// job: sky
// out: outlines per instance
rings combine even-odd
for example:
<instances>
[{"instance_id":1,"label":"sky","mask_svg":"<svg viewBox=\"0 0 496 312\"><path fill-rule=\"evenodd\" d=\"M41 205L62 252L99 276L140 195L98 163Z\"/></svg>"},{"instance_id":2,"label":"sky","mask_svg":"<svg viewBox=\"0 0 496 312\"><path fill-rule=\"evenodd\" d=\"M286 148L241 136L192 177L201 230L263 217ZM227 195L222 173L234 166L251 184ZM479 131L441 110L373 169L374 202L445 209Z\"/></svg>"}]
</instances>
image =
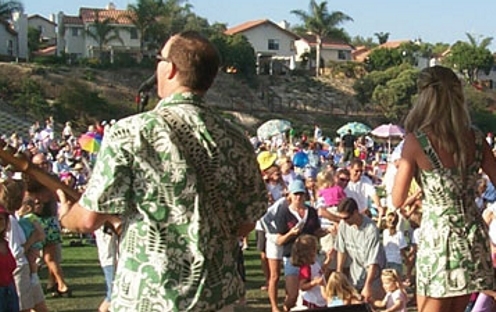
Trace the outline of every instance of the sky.
<instances>
[{"instance_id":1,"label":"sky","mask_svg":"<svg viewBox=\"0 0 496 312\"><path fill-rule=\"evenodd\" d=\"M424 42L435 43L440 42L452 44L459 40L467 41L466 33L470 33L476 38L495 37L490 49L496 53L496 28L494 24L496 9L496 1L478 1L454 0L450 1L442 0L355 0L353 1L327 1L329 11L341 11L353 18L354 22L347 22L341 25L352 37L359 35L366 38L371 37L375 38L374 33L386 32L390 33L389 40L413 40L419 38ZM226 23L230 27L250 20L269 19L277 23L284 20L294 25L301 21L290 11L296 9L308 11L308 0L189 0L194 12L198 15L208 19L209 23L218 22ZM28 15L39 14L48 18L50 14L62 11L67 15L77 15L80 7L88 7L103 8L108 4L109 0L21 0ZM118 9L124 9L129 5L137 2L134 0L112 0Z\"/></svg>"}]
</instances>

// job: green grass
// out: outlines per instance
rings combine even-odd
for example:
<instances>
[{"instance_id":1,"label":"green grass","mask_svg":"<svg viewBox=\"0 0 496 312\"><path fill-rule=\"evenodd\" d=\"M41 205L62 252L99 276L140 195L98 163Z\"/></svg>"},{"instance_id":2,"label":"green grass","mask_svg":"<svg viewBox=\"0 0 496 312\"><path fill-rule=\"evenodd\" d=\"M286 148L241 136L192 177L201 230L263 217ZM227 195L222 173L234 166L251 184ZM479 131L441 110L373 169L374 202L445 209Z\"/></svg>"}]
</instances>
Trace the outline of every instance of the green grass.
<instances>
[{"instance_id":1,"label":"green grass","mask_svg":"<svg viewBox=\"0 0 496 312\"><path fill-rule=\"evenodd\" d=\"M105 283L103 273L98 261L97 250L96 246L87 244L81 247L73 247L69 246L70 239L65 239L62 250L63 258L62 267L66 281L73 290L73 298L52 298L46 295L46 301L49 311L58 312L72 311L76 312L97 311L98 307L105 295ZM264 279L260 265L260 257L255 248L255 243L252 238L250 242L251 249L245 251L245 263L247 275L247 281L246 285L247 293L247 304L236 308L235 312L270 312L270 307L266 291L261 291L260 288L264 283ZM39 272L43 287L46 285L46 267ZM284 283L280 283L280 295L283 294L282 288ZM283 300L281 297L280 301L282 305Z\"/></svg>"}]
</instances>

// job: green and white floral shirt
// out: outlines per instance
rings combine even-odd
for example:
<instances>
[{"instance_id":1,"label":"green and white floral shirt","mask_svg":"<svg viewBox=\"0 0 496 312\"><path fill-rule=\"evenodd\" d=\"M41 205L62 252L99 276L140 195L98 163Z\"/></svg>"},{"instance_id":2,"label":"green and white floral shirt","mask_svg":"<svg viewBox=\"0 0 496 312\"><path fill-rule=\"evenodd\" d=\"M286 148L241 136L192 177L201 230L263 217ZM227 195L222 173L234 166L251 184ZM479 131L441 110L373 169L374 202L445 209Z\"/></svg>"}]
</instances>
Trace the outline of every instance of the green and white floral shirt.
<instances>
[{"instance_id":1,"label":"green and white floral shirt","mask_svg":"<svg viewBox=\"0 0 496 312\"><path fill-rule=\"evenodd\" d=\"M265 186L260 174L252 146L242 131L214 111L204 106L200 97L189 93L177 94L160 101L154 110L120 120L106 132L92 176L80 201L81 206L97 212L123 215L125 225L121 239L119 258L113 289L112 312L127 311L216 311L227 305L234 303L244 292L244 286L237 269L237 258L239 251L237 228L243 222L254 222L266 212L267 200Z\"/></svg>"}]
</instances>

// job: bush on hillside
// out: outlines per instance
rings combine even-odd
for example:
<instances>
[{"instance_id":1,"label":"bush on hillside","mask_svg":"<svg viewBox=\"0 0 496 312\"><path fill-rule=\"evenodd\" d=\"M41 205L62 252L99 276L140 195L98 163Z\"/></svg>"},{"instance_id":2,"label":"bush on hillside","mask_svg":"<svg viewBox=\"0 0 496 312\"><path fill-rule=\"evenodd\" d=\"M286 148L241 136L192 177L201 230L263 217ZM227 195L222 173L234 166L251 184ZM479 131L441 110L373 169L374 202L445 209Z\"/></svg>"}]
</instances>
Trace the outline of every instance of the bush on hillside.
<instances>
[{"instance_id":1,"label":"bush on hillside","mask_svg":"<svg viewBox=\"0 0 496 312\"><path fill-rule=\"evenodd\" d=\"M15 98L12 103L17 111L24 115L24 117L31 116L36 117L48 115L50 114L50 107L48 103L45 99L44 91L41 85L37 81L28 78L21 81L19 92L15 96Z\"/></svg>"}]
</instances>

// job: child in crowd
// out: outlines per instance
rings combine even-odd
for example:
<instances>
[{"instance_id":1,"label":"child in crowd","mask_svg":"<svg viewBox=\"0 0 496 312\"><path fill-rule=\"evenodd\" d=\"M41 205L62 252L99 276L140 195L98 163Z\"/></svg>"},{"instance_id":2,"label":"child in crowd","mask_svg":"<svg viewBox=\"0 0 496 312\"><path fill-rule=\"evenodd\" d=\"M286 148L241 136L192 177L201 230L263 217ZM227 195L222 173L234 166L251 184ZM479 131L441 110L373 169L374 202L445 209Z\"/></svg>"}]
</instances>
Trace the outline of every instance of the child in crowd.
<instances>
[{"instance_id":1,"label":"child in crowd","mask_svg":"<svg viewBox=\"0 0 496 312\"><path fill-rule=\"evenodd\" d=\"M392 269L384 269L381 274L381 278L383 287L386 292L386 295L383 300L374 302L374 306L378 308L385 308L384 312L390 312L394 311L401 312L407 312L407 305L408 299L407 294L403 286L401 279L396 270Z\"/></svg>"},{"instance_id":2,"label":"child in crowd","mask_svg":"<svg viewBox=\"0 0 496 312\"><path fill-rule=\"evenodd\" d=\"M267 169L263 171L263 177L266 183L267 190L269 194L269 204L272 204L280 198L284 196L286 186L284 182L281 177L281 173L279 167L274 164Z\"/></svg>"},{"instance_id":3,"label":"child in crowd","mask_svg":"<svg viewBox=\"0 0 496 312\"><path fill-rule=\"evenodd\" d=\"M299 267L299 287L303 301L303 305L309 308L317 308L326 306L326 302L322 295L321 286L325 285L324 273L321 266L317 261L318 243L317 238L312 235L304 234L297 238L292 248L291 257L291 261L293 265Z\"/></svg>"},{"instance_id":4,"label":"child in crowd","mask_svg":"<svg viewBox=\"0 0 496 312\"><path fill-rule=\"evenodd\" d=\"M0 312L4 312L19 311L19 302L14 281L13 273L16 268L16 261L10 250L9 245L5 238L7 230L9 226L9 214L4 207L0 206Z\"/></svg>"},{"instance_id":5,"label":"child in crowd","mask_svg":"<svg viewBox=\"0 0 496 312\"><path fill-rule=\"evenodd\" d=\"M327 303L327 307L332 307L362 303L360 296L358 292L344 274L340 272L333 272L330 276L325 287L326 288L322 288L322 294Z\"/></svg>"},{"instance_id":6,"label":"child in crowd","mask_svg":"<svg viewBox=\"0 0 496 312\"><path fill-rule=\"evenodd\" d=\"M24 232L26 238L28 238L33 234L36 229L43 231L40 221L39 217L34 213L35 205L35 201L31 198L26 198L23 202L21 208L17 212L19 224ZM28 259L31 276L31 283L35 284L39 282L38 273L38 267L37 262L40 257L41 259L41 252L43 248L42 241L37 241L36 243L32 244L30 250L26 254Z\"/></svg>"},{"instance_id":7,"label":"child in crowd","mask_svg":"<svg viewBox=\"0 0 496 312\"><path fill-rule=\"evenodd\" d=\"M406 248L408 247L403 233L397 229L398 222L399 218L397 212L391 212L387 214L386 221L386 228L383 232L383 243L384 249L386 256L386 268L393 269L398 273L398 276L401 276L402 272L403 262L403 258L406 258Z\"/></svg>"},{"instance_id":8,"label":"child in crowd","mask_svg":"<svg viewBox=\"0 0 496 312\"><path fill-rule=\"evenodd\" d=\"M334 174L334 175L330 181L327 188L320 189L318 195L323 198L326 206L327 207L337 206L341 200L347 197L344 191L349 181L349 177L350 175L348 169L338 169Z\"/></svg>"}]
</instances>

